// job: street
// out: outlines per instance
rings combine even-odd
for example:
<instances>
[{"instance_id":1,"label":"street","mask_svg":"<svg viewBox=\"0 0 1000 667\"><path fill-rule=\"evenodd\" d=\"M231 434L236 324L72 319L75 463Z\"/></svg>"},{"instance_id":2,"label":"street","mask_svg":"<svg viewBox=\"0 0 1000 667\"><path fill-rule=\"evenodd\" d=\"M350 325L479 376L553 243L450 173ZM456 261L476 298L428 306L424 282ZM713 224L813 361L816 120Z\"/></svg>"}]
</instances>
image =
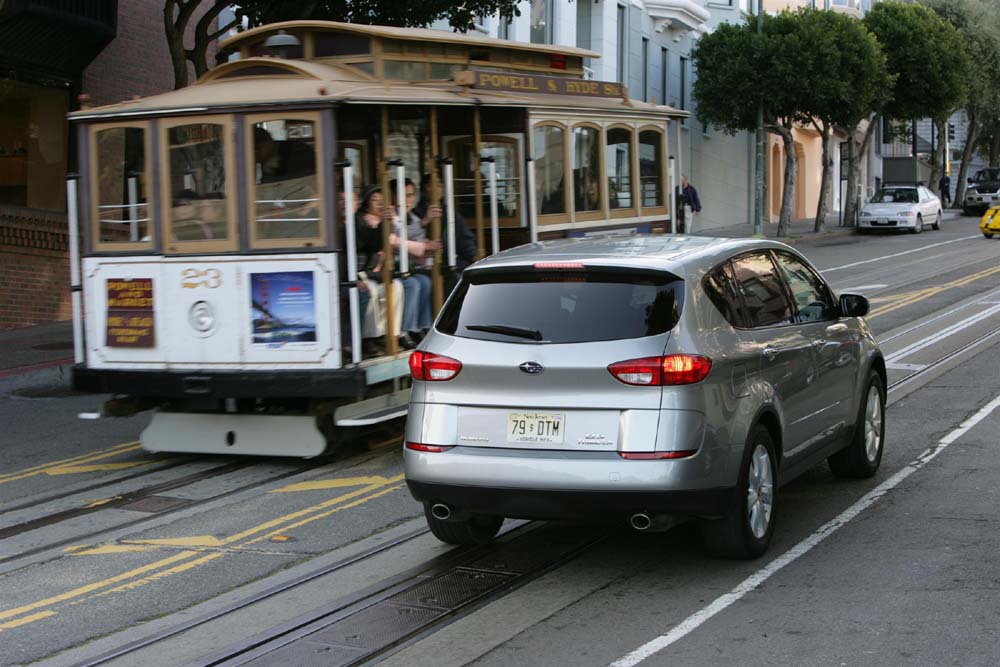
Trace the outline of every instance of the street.
<instances>
[{"instance_id":1,"label":"street","mask_svg":"<svg viewBox=\"0 0 1000 667\"><path fill-rule=\"evenodd\" d=\"M448 548L426 532L422 510L405 488L399 439L369 451L359 447L311 460L145 453L136 442L150 416L80 421L76 415L94 410L101 397L72 393L57 367L0 374L0 631L1 665L317 665L378 664L387 665L995 665L1000 663L997 551L1000 546L1000 457L1000 241L983 239L977 219L949 216L940 230L918 234L833 235L799 239L796 245L840 292L862 292L872 303L868 320L886 356L889 378L885 455L878 475L862 482L837 479L821 464L779 491L775 540L763 558L748 562L708 559L692 522L657 533L635 533L623 525L560 525L508 521L496 546Z\"/></svg>"}]
</instances>

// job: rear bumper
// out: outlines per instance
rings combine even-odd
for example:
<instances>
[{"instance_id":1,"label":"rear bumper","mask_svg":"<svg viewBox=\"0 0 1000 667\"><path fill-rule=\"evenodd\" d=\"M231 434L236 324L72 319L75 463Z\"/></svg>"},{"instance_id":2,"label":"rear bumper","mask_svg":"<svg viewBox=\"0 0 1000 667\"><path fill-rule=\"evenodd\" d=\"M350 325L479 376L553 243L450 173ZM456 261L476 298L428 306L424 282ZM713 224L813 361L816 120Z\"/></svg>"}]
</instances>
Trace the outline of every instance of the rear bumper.
<instances>
[{"instance_id":1,"label":"rear bumper","mask_svg":"<svg viewBox=\"0 0 1000 667\"><path fill-rule=\"evenodd\" d=\"M357 397L366 387L365 369L359 368L301 371L240 371L138 370L94 369L80 364L72 368L72 387L78 391L164 399L197 398L314 398Z\"/></svg>"},{"instance_id":2,"label":"rear bumper","mask_svg":"<svg viewBox=\"0 0 1000 667\"><path fill-rule=\"evenodd\" d=\"M734 488L723 488L683 491L588 491L479 487L423 482L408 479L407 484L413 497L418 501L432 503L444 503L467 512L523 519L579 519L620 517L638 512L684 516L718 517L724 515L732 505L735 492Z\"/></svg>"}]
</instances>

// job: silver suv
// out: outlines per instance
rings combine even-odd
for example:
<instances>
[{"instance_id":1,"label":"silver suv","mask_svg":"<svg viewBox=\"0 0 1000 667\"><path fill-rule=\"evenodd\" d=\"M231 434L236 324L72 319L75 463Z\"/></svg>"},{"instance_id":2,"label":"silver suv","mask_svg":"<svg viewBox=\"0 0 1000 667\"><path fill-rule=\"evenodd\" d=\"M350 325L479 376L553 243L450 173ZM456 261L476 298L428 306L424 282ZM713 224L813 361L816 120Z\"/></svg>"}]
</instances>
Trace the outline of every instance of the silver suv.
<instances>
[{"instance_id":1,"label":"silver suv","mask_svg":"<svg viewBox=\"0 0 1000 667\"><path fill-rule=\"evenodd\" d=\"M407 482L412 495L424 504L426 520L437 538L453 544L486 543L496 535L504 517L535 519L621 518L638 530L654 529L682 516L699 518L707 548L715 555L750 559L764 553L773 533L776 488L826 458L836 475L855 478L875 475L882 457L886 377L884 360L864 319L869 303L860 295L836 295L813 267L794 249L776 242L673 236L635 236L625 238L566 240L526 245L485 259L467 269L427 337L409 359L413 381L404 453Z\"/></svg>"}]
</instances>

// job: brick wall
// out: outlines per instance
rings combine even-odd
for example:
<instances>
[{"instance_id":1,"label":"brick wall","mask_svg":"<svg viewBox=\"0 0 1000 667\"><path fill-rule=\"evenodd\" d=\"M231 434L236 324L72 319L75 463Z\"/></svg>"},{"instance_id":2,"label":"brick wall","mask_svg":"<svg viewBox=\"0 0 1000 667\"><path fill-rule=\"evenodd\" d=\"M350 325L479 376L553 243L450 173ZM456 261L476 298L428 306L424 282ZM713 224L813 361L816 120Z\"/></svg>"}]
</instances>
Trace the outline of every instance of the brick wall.
<instances>
[{"instance_id":1,"label":"brick wall","mask_svg":"<svg viewBox=\"0 0 1000 667\"><path fill-rule=\"evenodd\" d=\"M67 233L65 216L55 213L22 209L0 209L0 329L16 328L69 319L71 315L69 264L67 260Z\"/></svg>"}]
</instances>

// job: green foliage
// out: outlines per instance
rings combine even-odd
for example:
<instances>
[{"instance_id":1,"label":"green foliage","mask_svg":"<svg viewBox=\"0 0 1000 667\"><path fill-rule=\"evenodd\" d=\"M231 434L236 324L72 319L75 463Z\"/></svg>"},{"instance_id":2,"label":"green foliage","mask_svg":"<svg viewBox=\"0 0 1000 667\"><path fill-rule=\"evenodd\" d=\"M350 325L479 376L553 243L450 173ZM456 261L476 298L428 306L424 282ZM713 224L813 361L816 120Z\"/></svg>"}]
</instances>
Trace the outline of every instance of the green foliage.
<instances>
[{"instance_id":1,"label":"green foliage","mask_svg":"<svg viewBox=\"0 0 1000 667\"><path fill-rule=\"evenodd\" d=\"M365 24L407 27L422 27L440 19L446 19L455 30L470 30L475 26L477 16L498 13L509 18L519 14L516 0L466 0L460 3L449 0L423 0L411 2L400 0L244 0L239 3L239 11L247 17L251 27L279 21L302 19L325 20Z\"/></svg>"},{"instance_id":2,"label":"green foliage","mask_svg":"<svg viewBox=\"0 0 1000 667\"><path fill-rule=\"evenodd\" d=\"M876 4L864 19L866 26L876 36L886 55L889 72L896 77L886 109L887 115L894 118L925 118L944 119L967 100L970 63L962 35L958 29L926 6L887 2L881 2Z\"/></svg>"},{"instance_id":3,"label":"green foliage","mask_svg":"<svg viewBox=\"0 0 1000 667\"><path fill-rule=\"evenodd\" d=\"M854 128L874 111L880 109L888 100L894 77L888 73L885 55L875 38L860 21L840 12L806 9L796 13L796 58L798 65L798 74L808 92L802 101L801 114L827 125Z\"/></svg>"}]
</instances>

